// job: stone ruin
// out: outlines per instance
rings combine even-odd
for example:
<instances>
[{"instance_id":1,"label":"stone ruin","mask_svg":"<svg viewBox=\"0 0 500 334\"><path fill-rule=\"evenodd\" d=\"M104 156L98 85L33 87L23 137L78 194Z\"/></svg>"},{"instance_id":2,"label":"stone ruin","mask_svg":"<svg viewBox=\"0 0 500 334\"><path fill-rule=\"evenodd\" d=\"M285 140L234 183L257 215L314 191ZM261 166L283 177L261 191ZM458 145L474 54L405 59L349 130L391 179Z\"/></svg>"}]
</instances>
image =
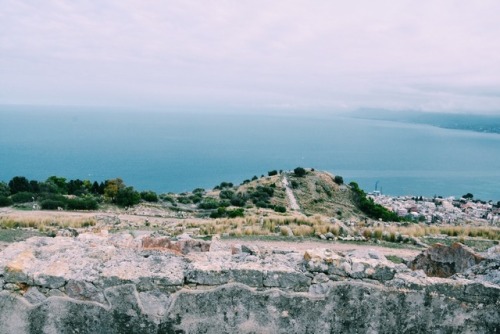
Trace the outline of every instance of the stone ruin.
<instances>
[{"instance_id":1,"label":"stone ruin","mask_svg":"<svg viewBox=\"0 0 500 334\"><path fill-rule=\"evenodd\" d=\"M498 333L500 329L500 249L496 248L481 257L461 245L437 246L424 252L408 265L392 263L375 250L360 250L344 253L335 252L327 248L315 249L299 252L264 248L249 244L227 246L216 241L193 240L187 237L175 241L166 237L145 236L135 237L127 233L109 235L81 234L76 237L36 237L11 245L0 253L0 333L251 333ZM448 269L441 271L435 269L444 263Z\"/></svg>"}]
</instances>

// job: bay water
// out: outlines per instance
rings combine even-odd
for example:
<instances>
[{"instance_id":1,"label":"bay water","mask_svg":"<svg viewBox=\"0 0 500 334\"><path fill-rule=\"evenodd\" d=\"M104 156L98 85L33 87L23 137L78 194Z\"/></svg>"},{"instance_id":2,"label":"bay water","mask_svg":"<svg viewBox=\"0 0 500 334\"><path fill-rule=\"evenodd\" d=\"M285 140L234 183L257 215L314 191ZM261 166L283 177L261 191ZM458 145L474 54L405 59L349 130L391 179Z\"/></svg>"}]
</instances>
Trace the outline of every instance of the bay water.
<instances>
[{"instance_id":1,"label":"bay water","mask_svg":"<svg viewBox=\"0 0 500 334\"><path fill-rule=\"evenodd\" d=\"M188 191L198 187L210 189L222 181L238 183L255 175L267 175L268 170L289 170L299 166L325 170L344 177L345 182L356 181L365 191L373 191L376 183L379 190L388 195L459 196L470 192L478 199L500 201L500 135L446 129L425 125L358 119L328 114L277 114L203 111L197 112L144 112L120 110L87 110L83 108L40 108L34 107L14 108L2 107L0 111L0 181L8 182L12 177L20 175L30 179L43 180L52 175L101 181L117 177L139 190L153 190L161 193Z\"/></svg>"}]
</instances>

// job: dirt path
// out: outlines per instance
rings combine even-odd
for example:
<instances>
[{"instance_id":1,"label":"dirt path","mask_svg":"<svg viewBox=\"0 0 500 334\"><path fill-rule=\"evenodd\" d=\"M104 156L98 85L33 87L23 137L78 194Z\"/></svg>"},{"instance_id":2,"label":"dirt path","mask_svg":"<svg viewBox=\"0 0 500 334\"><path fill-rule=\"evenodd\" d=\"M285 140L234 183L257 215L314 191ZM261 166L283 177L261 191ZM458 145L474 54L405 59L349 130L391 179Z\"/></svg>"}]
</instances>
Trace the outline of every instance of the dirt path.
<instances>
[{"instance_id":1,"label":"dirt path","mask_svg":"<svg viewBox=\"0 0 500 334\"><path fill-rule=\"evenodd\" d=\"M358 249L374 249L385 255L394 255L406 259L413 258L421 252L420 250L400 248L391 248L379 246L371 244L354 244L320 241L306 241L302 242L298 241L272 241L254 240L222 239L221 242L225 244L237 244L235 243L244 244L250 244L266 248L285 250L303 251L314 248L327 248L336 251L346 252Z\"/></svg>"},{"instance_id":2,"label":"dirt path","mask_svg":"<svg viewBox=\"0 0 500 334\"><path fill-rule=\"evenodd\" d=\"M286 193L287 196L290 204L291 209L296 211L300 211L300 208L297 202L292 190L289 185L286 175L284 175L283 178L282 182L285 187Z\"/></svg>"}]
</instances>

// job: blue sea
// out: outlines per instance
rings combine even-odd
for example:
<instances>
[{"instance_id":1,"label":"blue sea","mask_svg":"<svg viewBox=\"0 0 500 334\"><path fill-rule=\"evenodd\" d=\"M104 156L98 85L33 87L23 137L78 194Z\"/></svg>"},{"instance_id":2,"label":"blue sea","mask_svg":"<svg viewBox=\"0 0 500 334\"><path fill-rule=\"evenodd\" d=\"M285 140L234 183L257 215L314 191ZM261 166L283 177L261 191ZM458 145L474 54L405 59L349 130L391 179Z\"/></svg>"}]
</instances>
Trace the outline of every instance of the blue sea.
<instances>
[{"instance_id":1,"label":"blue sea","mask_svg":"<svg viewBox=\"0 0 500 334\"><path fill-rule=\"evenodd\" d=\"M208 111L164 112L51 107L0 107L0 181L9 181L12 177L20 175L33 179L44 180L51 175L100 181L117 177L139 190L152 190L163 193L188 191L198 187L211 188L223 181L238 183L255 175L259 176L273 169L289 170L299 166L325 170L344 177L345 182L356 181L365 191L372 191L378 181L378 189L387 195L458 196L470 192L478 199L500 201L500 135L446 129L425 125L358 119L326 114L278 114Z\"/></svg>"}]
</instances>

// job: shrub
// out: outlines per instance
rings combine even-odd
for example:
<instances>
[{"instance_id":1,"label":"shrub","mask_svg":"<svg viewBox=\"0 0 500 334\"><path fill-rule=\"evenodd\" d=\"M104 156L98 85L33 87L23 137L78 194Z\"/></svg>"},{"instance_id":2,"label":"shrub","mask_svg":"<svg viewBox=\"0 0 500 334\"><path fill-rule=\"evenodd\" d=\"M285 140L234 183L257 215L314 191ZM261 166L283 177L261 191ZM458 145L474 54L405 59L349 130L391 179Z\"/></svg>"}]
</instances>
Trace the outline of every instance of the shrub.
<instances>
[{"instance_id":1,"label":"shrub","mask_svg":"<svg viewBox=\"0 0 500 334\"><path fill-rule=\"evenodd\" d=\"M268 176L273 176L278 174L278 171L277 170L273 170L268 172Z\"/></svg>"},{"instance_id":2,"label":"shrub","mask_svg":"<svg viewBox=\"0 0 500 334\"><path fill-rule=\"evenodd\" d=\"M298 167L294 169L294 174L298 177L302 177L306 175L306 171L305 169L301 167Z\"/></svg>"},{"instance_id":3,"label":"shrub","mask_svg":"<svg viewBox=\"0 0 500 334\"><path fill-rule=\"evenodd\" d=\"M177 199L178 202L182 204L191 204L192 202L190 198L186 196L179 196Z\"/></svg>"},{"instance_id":4,"label":"shrub","mask_svg":"<svg viewBox=\"0 0 500 334\"><path fill-rule=\"evenodd\" d=\"M18 192L11 196L12 201L15 203L25 203L33 201L34 194L30 192L26 192L22 191L24 192Z\"/></svg>"},{"instance_id":5,"label":"shrub","mask_svg":"<svg viewBox=\"0 0 500 334\"><path fill-rule=\"evenodd\" d=\"M233 187L233 183L229 182L221 182L220 184L215 187L214 186L214 190L220 190L226 188L231 188Z\"/></svg>"},{"instance_id":6,"label":"shrub","mask_svg":"<svg viewBox=\"0 0 500 334\"><path fill-rule=\"evenodd\" d=\"M193 193L194 194L198 194L203 195L205 193L205 189L201 188L197 188L192 191Z\"/></svg>"},{"instance_id":7,"label":"shrub","mask_svg":"<svg viewBox=\"0 0 500 334\"><path fill-rule=\"evenodd\" d=\"M195 194L194 194L190 196L189 195L189 199L191 200L191 202L196 204L201 202L203 198L201 194L197 193Z\"/></svg>"},{"instance_id":8,"label":"shrub","mask_svg":"<svg viewBox=\"0 0 500 334\"><path fill-rule=\"evenodd\" d=\"M6 207L12 205L13 203L12 199L6 196L0 196L0 207Z\"/></svg>"},{"instance_id":9,"label":"shrub","mask_svg":"<svg viewBox=\"0 0 500 334\"><path fill-rule=\"evenodd\" d=\"M158 202L158 197L156 193L152 191L144 191L140 193L141 198L145 201L150 202Z\"/></svg>"},{"instance_id":10,"label":"shrub","mask_svg":"<svg viewBox=\"0 0 500 334\"><path fill-rule=\"evenodd\" d=\"M344 182L343 177L338 175L337 174L334 178L334 182L339 185L342 185Z\"/></svg>"},{"instance_id":11,"label":"shrub","mask_svg":"<svg viewBox=\"0 0 500 334\"><path fill-rule=\"evenodd\" d=\"M222 199L230 199L235 195L234 191L226 189L225 190L221 190L220 194L219 192L219 197Z\"/></svg>"},{"instance_id":12,"label":"shrub","mask_svg":"<svg viewBox=\"0 0 500 334\"><path fill-rule=\"evenodd\" d=\"M244 209L242 208L236 208L238 209L228 210L226 211L229 218L244 217Z\"/></svg>"},{"instance_id":13,"label":"shrub","mask_svg":"<svg viewBox=\"0 0 500 334\"><path fill-rule=\"evenodd\" d=\"M361 211L371 218L376 219L381 219L384 221L400 221L399 216L395 213L387 209L381 205L374 203L373 198L367 198L365 192L360 188L356 182L350 182L351 189L354 194L355 200L358 207Z\"/></svg>"},{"instance_id":14,"label":"shrub","mask_svg":"<svg viewBox=\"0 0 500 334\"><path fill-rule=\"evenodd\" d=\"M282 213L285 213L287 211L286 208L286 207L278 205L277 205L275 206L274 207L274 211Z\"/></svg>"},{"instance_id":15,"label":"shrub","mask_svg":"<svg viewBox=\"0 0 500 334\"><path fill-rule=\"evenodd\" d=\"M123 207L127 206L131 206L135 205L139 203L141 199L141 195L136 191L135 191L133 187L126 187L124 188L119 190L117 194L116 193L115 202L116 204Z\"/></svg>"},{"instance_id":16,"label":"shrub","mask_svg":"<svg viewBox=\"0 0 500 334\"><path fill-rule=\"evenodd\" d=\"M66 204L64 201L61 201L49 199L44 199L40 204L42 209L45 210L56 210L59 208L65 208Z\"/></svg>"},{"instance_id":17,"label":"shrub","mask_svg":"<svg viewBox=\"0 0 500 334\"><path fill-rule=\"evenodd\" d=\"M247 198L245 195L241 194L236 194L236 195L232 197L230 201L231 205L241 207L245 206L247 199Z\"/></svg>"},{"instance_id":18,"label":"shrub","mask_svg":"<svg viewBox=\"0 0 500 334\"><path fill-rule=\"evenodd\" d=\"M70 210L97 210L98 208L98 204L96 200L92 198L78 198L74 199L71 199L67 200L67 209Z\"/></svg>"},{"instance_id":19,"label":"shrub","mask_svg":"<svg viewBox=\"0 0 500 334\"><path fill-rule=\"evenodd\" d=\"M198 204L198 208L206 210L209 210L218 208L220 206L218 201L212 198L206 198Z\"/></svg>"}]
</instances>

